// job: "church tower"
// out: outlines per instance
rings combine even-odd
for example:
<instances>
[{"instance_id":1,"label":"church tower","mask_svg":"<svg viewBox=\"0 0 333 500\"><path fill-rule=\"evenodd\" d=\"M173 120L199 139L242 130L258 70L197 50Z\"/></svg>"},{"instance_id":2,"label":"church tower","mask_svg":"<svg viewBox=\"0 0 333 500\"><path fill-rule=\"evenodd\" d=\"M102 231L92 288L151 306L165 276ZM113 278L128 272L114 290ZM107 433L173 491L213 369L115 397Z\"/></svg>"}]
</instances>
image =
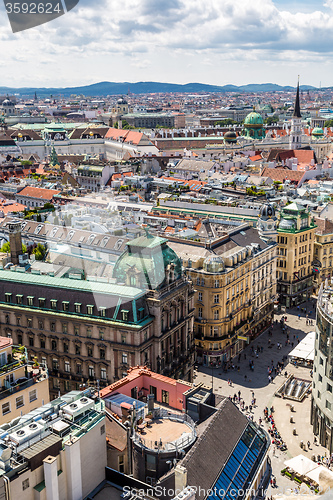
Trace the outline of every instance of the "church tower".
<instances>
[{"instance_id":1,"label":"church tower","mask_svg":"<svg viewBox=\"0 0 333 500\"><path fill-rule=\"evenodd\" d=\"M300 107L299 84L299 79L298 81L294 109L291 121L290 143L290 149L300 149L301 147L302 138L301 117Z\"/></svg>"}]
</instances>

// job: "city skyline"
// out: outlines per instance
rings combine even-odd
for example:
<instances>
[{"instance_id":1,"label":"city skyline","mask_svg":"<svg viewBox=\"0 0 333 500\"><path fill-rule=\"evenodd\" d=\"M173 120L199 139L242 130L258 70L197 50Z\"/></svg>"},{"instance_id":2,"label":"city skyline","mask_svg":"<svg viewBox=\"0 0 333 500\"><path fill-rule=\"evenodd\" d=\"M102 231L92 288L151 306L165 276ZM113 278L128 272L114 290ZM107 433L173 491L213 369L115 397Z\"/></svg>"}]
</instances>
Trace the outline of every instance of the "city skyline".
<instances>
[{"instance_id":1,"label":"city skyline","mask_svg":"<svg viewBox=\"0 0 333 500\"><path fill-rule=\"evenodd\" d=\"M316 3L310 1L260 0L254 3L246 0L207 1L204 6L197 0L172 0L161 6L151 0L144 0L140 3L126 0L121 5L114 0L99 0L92 8L87 0L80 0L79 5L62 17L44 25L15 34L11 33L7 16L3 15L0 25L0 35L2 42L2 55L0 62L3 73L2 85L14 87L33 86L72 86L90 84L99 81L161 81L173 83L186 83L195 81L217 85L273 82L282 85L295 85L297 74L301 74L301 83L318 87L332 86L333 71L330 67L333 17L333 2L329 0Z\"/></svg>"}]
</instances>

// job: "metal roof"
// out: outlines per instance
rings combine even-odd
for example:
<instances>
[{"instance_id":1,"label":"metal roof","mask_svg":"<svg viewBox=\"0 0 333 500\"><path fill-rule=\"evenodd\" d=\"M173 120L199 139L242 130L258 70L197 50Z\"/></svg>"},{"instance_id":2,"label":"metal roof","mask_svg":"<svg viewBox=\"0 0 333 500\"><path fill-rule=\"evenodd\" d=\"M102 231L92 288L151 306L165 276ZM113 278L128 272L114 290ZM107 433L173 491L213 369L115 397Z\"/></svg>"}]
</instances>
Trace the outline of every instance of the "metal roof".
<instances>
[{"instance_id":1,"label":"metal roof","mask_svg":"<svg viewBox=\"0 0 333 500\"><path fill-rule=\"evenodd\" d=\"M21 455L28 460L29 460L38 455L45 450L49 448L53 445L59 442L62 443L62 438L56 435L52 434L50 434L45 438L39 441L31 446L20 452L20 456Z\"/></svg>"},{"instance_id":2,"label":"metal roof","mask_svg":"<svg viewBox=\"0 0 333 500\"><path fill-rule=\"evenodd\" d=\"M0 269L0 281L13 281L16 283L26 283L48 287L75 290L79 290L91 293L95 293L116 295L132 299L130 300L136 299L144 295L145 291L138 288L122 285L100 282L81 280L66 278L58 278L45 275L37 275L30 273L15 272L15 271Z\"/></svg>"}]
</instances>

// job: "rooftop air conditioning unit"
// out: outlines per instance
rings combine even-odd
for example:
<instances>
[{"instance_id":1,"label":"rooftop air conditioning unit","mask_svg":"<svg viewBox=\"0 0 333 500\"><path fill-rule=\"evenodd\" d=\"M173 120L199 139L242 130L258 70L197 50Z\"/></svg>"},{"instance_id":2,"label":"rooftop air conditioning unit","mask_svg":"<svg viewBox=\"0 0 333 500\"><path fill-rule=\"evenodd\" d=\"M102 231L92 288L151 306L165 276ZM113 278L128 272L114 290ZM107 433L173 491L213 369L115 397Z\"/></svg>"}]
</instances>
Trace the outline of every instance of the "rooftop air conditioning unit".
<instances>
[{"instance_id":1,"label":"rooftop air conditioning unit","mask_svg":"<svg viewBox=\"0 0 333 500\"><path fill-rule=\"evenodd\" d=\"M37 422L31 422L15 432L9 435L10 440L15 443L15 444L20 445L29 440L33 438L39 434L44 430L44 426Z\"/></svg>"},{"instance_id":2,"label":"rooftop air conditioning unit","mask_svg":"<svg viewBox=\"0 0 333 500\"><path fill-rule=\"evenodd\" d=\"M83 414L94 407L94 402L92 399L85 397L81 397L81 398L67 405L62 408L63 414L64 417L69 419L72 420Z\"/></svg>"}]
</instances>

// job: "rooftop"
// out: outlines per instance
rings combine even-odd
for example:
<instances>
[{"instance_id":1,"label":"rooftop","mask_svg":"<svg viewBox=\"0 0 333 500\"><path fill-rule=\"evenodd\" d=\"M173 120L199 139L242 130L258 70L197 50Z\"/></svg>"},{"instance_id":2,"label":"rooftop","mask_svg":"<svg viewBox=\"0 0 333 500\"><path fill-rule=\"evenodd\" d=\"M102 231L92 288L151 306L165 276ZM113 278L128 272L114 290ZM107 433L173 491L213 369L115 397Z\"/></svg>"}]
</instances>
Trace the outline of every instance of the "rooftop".
<instances>
[{"instance_id":1,"label":"rooftop","mask_svg":"<svg viewBox=\"0 0 333 500\"><path fill-rule=\"evenodd\" d=\"M0 476L5 474L10 477L21 469L33 456L42 464L43 459L49 455L49 449L59 442L59 451L66 441L75 437L79 438L104 419L104 403L94 397L92 392L88 389L84 391L73 391L10 422L0 427L0 448L2 452L2 458L6 452L9 457L9 468L5 471L0 465Z\"/></svg>"}]
</instances>

